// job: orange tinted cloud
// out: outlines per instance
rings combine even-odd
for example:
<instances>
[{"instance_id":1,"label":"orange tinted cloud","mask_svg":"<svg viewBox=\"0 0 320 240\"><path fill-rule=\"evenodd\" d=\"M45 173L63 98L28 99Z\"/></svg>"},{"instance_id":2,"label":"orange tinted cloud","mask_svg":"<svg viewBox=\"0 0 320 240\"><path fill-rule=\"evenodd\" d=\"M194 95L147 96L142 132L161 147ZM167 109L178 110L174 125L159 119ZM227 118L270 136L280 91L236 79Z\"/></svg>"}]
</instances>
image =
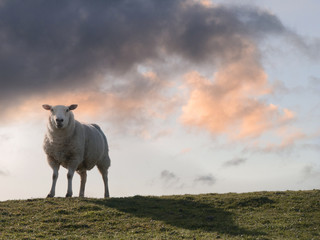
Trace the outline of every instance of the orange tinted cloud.
<instances>
[{"instance_id":1,"label":"orange tinted cloud","mask_svg":"<svg viewBox=\"0 0 320 240\"><path fill-rule=\"evenodd\" d=\"M190 92L190 96L187 103L182 109L181 122L185 125L207 130L215 135L220 134L225 134L231 139L242 139L259 137L266 132L287 123L294 118L294 113L287 109L281 109L275 105L267 103L260 98L272 91L268 83L266 75L259 61L256 49L252 44L248 43L239 56L236 56L233 60L222 65L214 76L213 81L202 76L197 72L192 72L186 75L186 85Z\"/></svg>"},{"instance_id":2,"label":"orange tinted cloud","mask_svg":"<svg viewBox=\"0 0 320 240\"><path fill-rule=\"evenodd\" d=\"M287 153L291 151L294 147L296 147L298 142L304 141L310 139L312 139L314 136L306 134L299 129L292 127L282 126L284 127L279 127L274 133L272 141L265 142L261 141L261 142L257 141L250 144L244 149L244 152L249 151L268 153Z\"/></svg>"},{"instance_id":3,"label":"orange tinted cloud","mask_svg":"<svg viewBox=\"0 0 320 240\"><path fill-rule=\"evenodd\" d=\"M139 128L139 133L144 135L148 134L145 129L153 120L166 118L170 113L174 111L178 98L165 94L167 88L169 84L161 79L153 72L145 72L138 78L126 83L121 89L106 90L92 89L61 92L61 91L43 95L40 94L31 96L13 108L7 108L3 119L9 122L16 121L20 119L33 118L43 118L43 114L45 110L42 109L42 104L58 105L66 105L77 104L79 105L75 112L76 118L80 120L89 122L94 121L105 121L111 124L116 128L123 130L131 127L135 132Z\"/></svg>"}]
</instances>

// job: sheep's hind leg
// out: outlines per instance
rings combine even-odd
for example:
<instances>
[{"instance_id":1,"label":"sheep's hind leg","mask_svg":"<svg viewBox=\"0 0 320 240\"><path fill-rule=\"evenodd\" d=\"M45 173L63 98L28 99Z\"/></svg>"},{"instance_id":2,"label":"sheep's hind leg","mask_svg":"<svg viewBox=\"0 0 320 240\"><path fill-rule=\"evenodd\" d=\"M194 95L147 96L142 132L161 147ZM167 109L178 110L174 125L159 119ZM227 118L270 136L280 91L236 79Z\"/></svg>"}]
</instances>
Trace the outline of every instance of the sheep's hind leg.
<instances>
[{"instance_id":1,"label":"sheep's hind leg","mask_svg":"<svg viewBox=\"0 0 320 240\"><path fill-rule=\"evenodd\" d=\"M98 164L97 166L103 178L105 188L105 192L104 196L105 198L109 198L108 180L108 171L109 165L105 163L101 163L103 164ZM109 161L110 163L110 160Z\"/></svg>"},{"instance_id":2,"label":"sheep's hind leg","mask_svg":"<svg viewBox=\"0 0 320 240\"><path fill-rule=\"evenodd\" d=\"M59 165L51 165L52 169L53 169L52 182L52 186L50 192L47 196L48 197L54 197L55 195L55 191L57 179L58 177Z\"/></svg>"},{"instance_id":3,"label":"sheep's hind leg","mask_svg":"<svg viewBox=\"0 0 320 240\"><path fill-rule=\"evenodd\" d=\"M86 170L82 170L84 171L78 172L79 176L80 174L81 182L79 196L80 197L84 197L85 187L86 182L87 178L87 175Z\"/></svg>"},{"instance_id":4,"label":"sheep's hind leg","mask_svg":"<svg viewBox=\"0 0 320 240\"><path fill-rule=\"evenodd\" d=\"M104 183L105 188L105 192L104 196L105 198L109 198L109 194L108 183L108 170L106 170L106 173L102 175Z\"/></svg>"}]
</instances>

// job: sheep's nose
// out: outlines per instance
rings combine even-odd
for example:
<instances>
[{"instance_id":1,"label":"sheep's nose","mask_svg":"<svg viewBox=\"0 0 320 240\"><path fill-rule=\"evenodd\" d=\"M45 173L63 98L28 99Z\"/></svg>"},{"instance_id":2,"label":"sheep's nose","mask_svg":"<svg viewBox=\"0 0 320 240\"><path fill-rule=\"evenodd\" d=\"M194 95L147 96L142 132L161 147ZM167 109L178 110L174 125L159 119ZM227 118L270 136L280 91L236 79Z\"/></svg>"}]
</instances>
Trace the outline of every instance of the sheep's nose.
<instances>
[{"instance_id":1,"label":"sheep's nose","mask_svg":"<svg viewBox=\"0 0 320 240\"><path fill-rule=\"evenodd\" d=\"M57 118L56 121L58 123L62 123L64 120L60 118Z\"/></svg>"}]
</instances>

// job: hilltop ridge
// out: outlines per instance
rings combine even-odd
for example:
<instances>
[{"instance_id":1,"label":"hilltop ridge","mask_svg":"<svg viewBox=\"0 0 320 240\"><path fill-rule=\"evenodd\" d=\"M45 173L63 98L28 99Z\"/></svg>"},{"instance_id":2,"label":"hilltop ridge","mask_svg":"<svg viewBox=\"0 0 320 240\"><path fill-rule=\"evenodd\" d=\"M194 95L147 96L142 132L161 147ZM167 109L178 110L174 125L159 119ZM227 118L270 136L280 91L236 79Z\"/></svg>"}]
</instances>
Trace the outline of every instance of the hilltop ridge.
<instances>
[{"instance_id":1,"label":"hilltop ridge","mask_svg":"<svg viewBox=\"0 0 320 240\"><path fill-rule=\"evenodd\" d=\"M149 196L139 196L123 198L98 199L88 198L59 198L0 201L0 239L7 239L309 239L320 239L320 190L307 191L261 192L235 194L237 193L164 196L159 197Z\"/></svg>"}]
</instances>

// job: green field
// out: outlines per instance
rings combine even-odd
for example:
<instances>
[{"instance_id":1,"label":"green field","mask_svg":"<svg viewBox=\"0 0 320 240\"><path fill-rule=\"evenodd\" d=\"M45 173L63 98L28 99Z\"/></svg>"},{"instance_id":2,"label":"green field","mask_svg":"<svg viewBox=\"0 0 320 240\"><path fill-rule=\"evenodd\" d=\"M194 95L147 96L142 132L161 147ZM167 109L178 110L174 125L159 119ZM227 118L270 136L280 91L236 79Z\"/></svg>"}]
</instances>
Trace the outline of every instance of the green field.
<instances>
[{"instance_id":1,"label":"green field","mask_svg":"<svg viewBox=\"0 0 320 240\"><path fill-rule=\"evenodd\" d=\"M320 190L307 191L261 192L238 194L233 193L221 194L185 195L155 197L151 196L146 197L142 196L123 198L97 199L87 198L62 198L36 199L0 202L0 239L7 239L308 239L320 239Z\"/></svg>"}]
</instances>

